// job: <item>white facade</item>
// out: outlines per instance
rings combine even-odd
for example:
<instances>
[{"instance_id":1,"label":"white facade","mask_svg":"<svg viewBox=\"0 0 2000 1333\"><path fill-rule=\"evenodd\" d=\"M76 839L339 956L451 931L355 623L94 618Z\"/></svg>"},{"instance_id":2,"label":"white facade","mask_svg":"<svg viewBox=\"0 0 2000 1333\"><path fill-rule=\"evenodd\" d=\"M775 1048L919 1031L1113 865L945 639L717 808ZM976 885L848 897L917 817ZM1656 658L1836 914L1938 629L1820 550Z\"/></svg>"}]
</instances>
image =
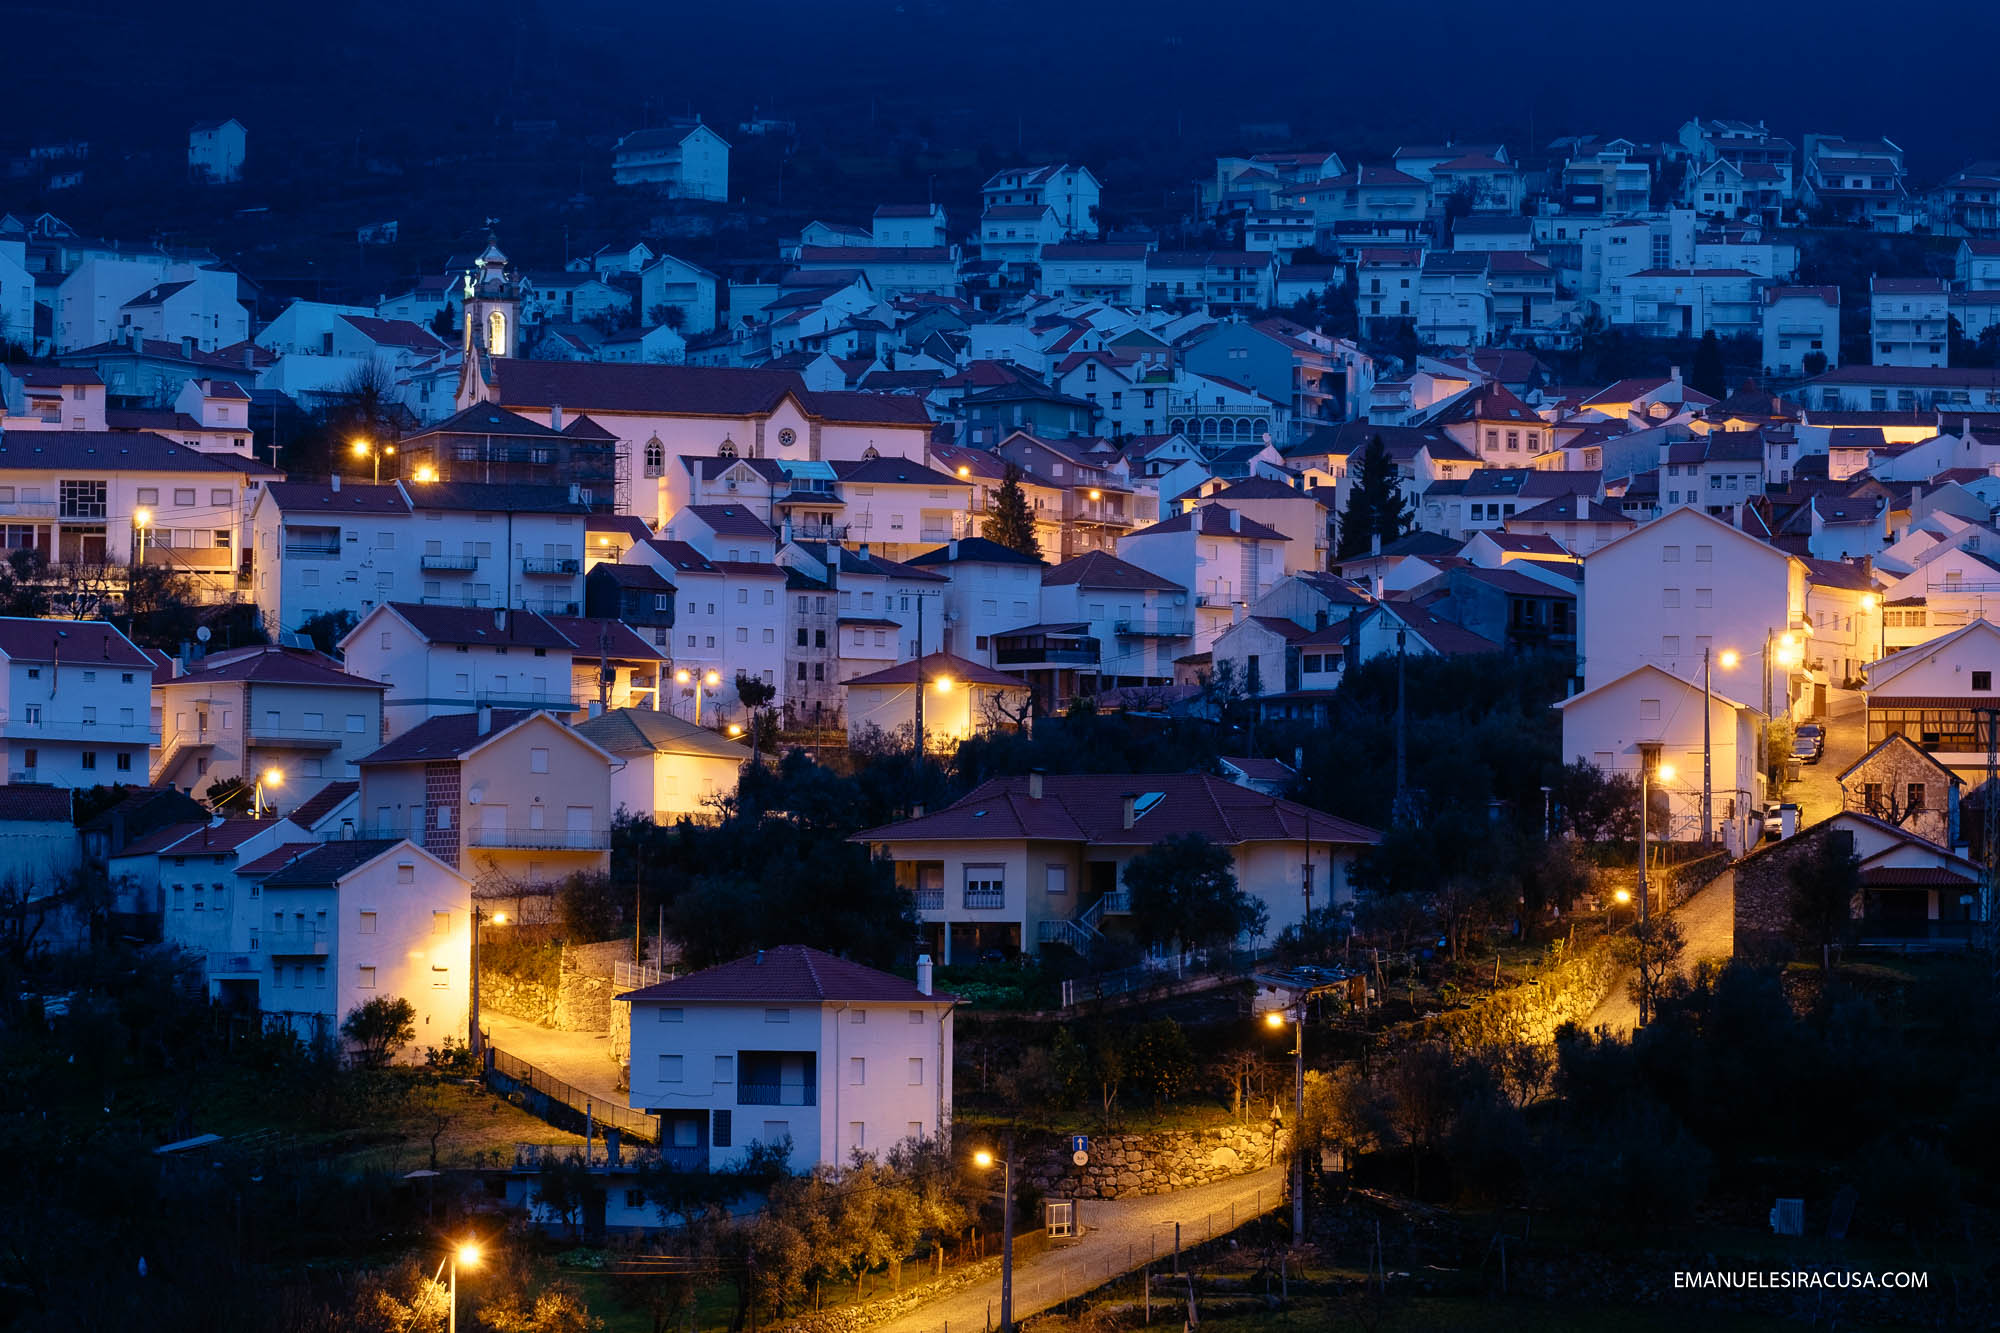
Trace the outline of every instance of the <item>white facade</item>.
<instances>
[{"instance_id":1,"label":"white facade","mask_svg":"<svg viewBox=\"0 0 2000 1333\"><path fill-rule=\"evenodd\" d=\"M1772 287L1763 293L1762 322L1763 364L1767 374L1797 376L1806 374L1805 357L1816 353L1825 358L1823 369L1830 369L1839 364L1840 336L1839 289L1827 287Z\"/></svg>"},{"instance_id":2,"label":"white facade","mask_svg":"<svg viewBox=\"0 0 2000 1333\"><path fill-rule=\"evenodd\" d=\"M936 1139L949 1127L951 1102L952 1002L918 994L902 1001L675 1000L671 982L632 997L630 1105L662 1116L663 1146L675 1163L720 1170L752 1143L791 1140L791 1169L844 1165L856 1150L882 1157L905 1139Z\"/></svg>"},{"instance_id":3,"label":"white facade","mask_svg":"<svg viewBox=\"0 0 2000 1333\"><path fill-rule=\"evenodd\" d=\"M152 661L116 628L103 622L0 618L0 743L6 750L5 770L9 782L78 787L143 782L153 731L149 714Z\"/></svg>"},{"instance_id":4,"label":"white facade","mask_svg":"<svg viewBox=\"0 0 2000 1333\"><path fill-rule=\"evenodd\" d=\"M1944 282L1937 279L1887 279L1876 277L1870 281L1870 337L1873 364L1880 366L1941 367L1948 365L1949 293Z\"/></svg>"},{"instance_id":5,"label":"white facade","mask_svg":"<svg viewBox=\"0 0 2000 1333\"><path fill-rule=\"evenodd\" d=\"M188 166L190 177L199 182L214 184L230 183L240 180L246 155L246 129L233 118L218 122L202 122L192 128L189 135Z\"/></svg>"},{"instance_id":6,"label":"white facade","mask_svg":"<svg viewBox=\"0 0 2000 1333\"><path fill-rule=\"evenodd\" d=\"M393 605L383 604L366 615L340 643L346 668L351 674L388 686L381 705L382 735L392 738L433 716L471 712L480 707L570 709L574 646L537 615L494 611L490 634L445 632L428 635Z\"/></svg>"}]
</instances>

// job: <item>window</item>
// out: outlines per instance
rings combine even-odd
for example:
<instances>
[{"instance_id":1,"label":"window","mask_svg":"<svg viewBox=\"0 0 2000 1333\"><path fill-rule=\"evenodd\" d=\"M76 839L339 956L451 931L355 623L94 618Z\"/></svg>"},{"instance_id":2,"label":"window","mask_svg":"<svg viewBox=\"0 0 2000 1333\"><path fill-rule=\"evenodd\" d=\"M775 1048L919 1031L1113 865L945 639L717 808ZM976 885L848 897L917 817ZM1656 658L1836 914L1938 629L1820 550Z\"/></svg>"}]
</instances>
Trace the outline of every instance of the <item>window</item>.
<instances>
[{"instance_id":1,"label":"window","mask_svg":"<svg viewBox=\"0 0 2000 1333\"><path fill-rule=\"evenodd\" d=\"M718 1109L712 1112L712 1127L710 1140L712 1148L727 1148L732 1146L732 1110Z\"/></svg>"},{"instance_id":2,"label":"window","mask_svg":"<svg viewBox=\"0 0 2000 1333\"><path fill-rule=\"evenodd\" d=\"M372 966L359 966L358 971L357 988L364 990L371 990L375 988L376 976L376 968Z\"/></svg>"},{"instance_id":3,"label":"window","mask_svg":"<svg viewBox=\"0 0 2000 1333\"><path fill-rule=\"evenodd\" d=\"M1678 609L1681 605L1679 588L1670 587L1662 589L1662 605L1664 609Z\"/></svg>"},{"instance_id":4,"label":"window","mask_svg":"<svg viewBox=\"0 0 2000 1333\"><path fill-rule=\"evenodd\" d=\"M1670 545L1661 547L1661 558L1664 563L1678 563L1681 558L1681 548L1677 545Z\"/></svg>"},{"instance_id":5,"label":"window","mask_svg":"<svg viewBox=\"0 0 2000 1333\"><path fill-rule=\"evenodd\" d=\"M660 1082L673 1083L682 1082L684 1057L678 1054L661 1054L658 1058L658 1078Z\"/></svg>"},{"instance_id":6,"label":"window","mask_svg":"<svg viewBox=\"0 0 2000 1333\"><path fill-rule=\"evenodd\" d=\"M713 1081L717 1083L734 1083L734 1057L730 1055L715 1055L713 1066Z\"/></svg>"},{"instance_id":7,"label":"window","mask_svg":"<svg viewBox=\"0 0 2000 1333\"><path fill-rule=\"evenodd\" d=\"M910 1086L921 1086L923 1082L923 1057L911 1057L908 1061L908 1082Z\"/></svg>"},{"instance_id":8,"label":"window","mask_svg":"<svg viewBox=\"0 0 2000 1333\"><path fill-rule=\"evenodd\" d=\"M451 922L451 913L447 911L437 911L432 912L433 920L432 937L444 936L450 934Z\"/></svg>"},{"instance_id":9,"label":"window","mask_svg":"<svg viewBox=\"0 0 2000 1333\"><path fill-rule=\"evenodd\" d=\"M658 1021L664 1023L675 1023L682 1022L684 1018L684 1012L682 1008L676 1007L661 1007L658 1011Z\"/></svg>"},{"instance_id":10,"label":"window","mask_svg":"<svg viewBox=\"0 0 2000 1333\"><path fill-rule=\"evenodd\" d=\"M1046 867L1046 879L1045 883L1046 891L1051 894L1062 894L1067 892L1067 866L1051 864Z\"/></svg>"},{"instance_id":11,"label":"window","mask_svg":"<svg viewBox=\"0 0 2000 1333\"><path fill-rule=\"evenodd\" d=\"M912 1025L922 1025L924 1021L924 1011L920 1009L913 1009L908 1012L909 1023Z\"/></svg>"},{"instance_id":12,"label":"window","mask_svg":"<svg viewBox=\"0 0 2000 1333\"><path fill-rule=\"evenodd\" d=\"M851 1144L856 1148L865 1147L865 1122L854 1121L849 1123Z\"/></svg>"},{"instance_id":13,"label":"window","mask_svg":"<svg viewBox=\"0 0 2000 1333\"><path fill-rule=\"evenodd\" d=\"M1641 698L1639 708L1639 716L1642 721L1658 721L1661 717L1661 699L1647 699Z\"/></svg>"},{"instance_id":14,"label":"window","mask_svg":"<svg viewBox=\"0 0 2000 1333\"><path fill-rule=\"evenodd\" d=\"M1971 672L1971 689L1976 692L1990 692L1992 688L1992 672L1988 670Z\"/></svg>"},{"instance_id":15,"label":"window","mask_svg":"<svg viewBox=\"0 0 2000 1333\"><path fill-rule=\"evenodd\" d=\"M1926 787L1924 783L1919 782L1907 783L1907 791L1906 810L1910 812L1926 810Z\"/></svg>"},{"instance_id":16,"label":"window","mask_svg":"<svg viewBox=\"0 0 2000 1333\"><path fill-rule=\"evenodd\" d=\"M866 1086L866 1063L865 1058L855 1057L850 1059L849 1082L851 1086Z\"/></svg>"},{"instance_id":17,"label":"window","mask_svg":"<svg viewBox=\"0 0 2000 1333\"><path fill-rule=\"evenodd\" d=\"M530 772L535 773L545 774L549 772L549 750L544 747L535 747L530 749Z\"/></svg>"},{"instance_id":18,"label":"window","mask_svg":"<svg viewBox=\"0 0 2000 1333\"><path fill-rule=\"evenodd\" d=\"M361 911L359 914L358 933L364 935L372 935L377 933L378 919L378 913L371 911Z\"/></svg>"},{"instance_id":19,"label":"window","mask_svg":"<svg viewBox=\"0 0 2000 1333\"><path fill-rule=\"evenodd\" d=\"M1712 607L1713 590L1709 588L1696 588L1694 605L1698 608L1705 608Z\"/></svg>"},{"instance_id":20,"label":"window","mask_svg":"<svg viewBox=\"0 0 2000 1333\"><path fill-rule=\"evenodd\" d=\"M95 752L86 751L81 754L82 768L86 770L95 770L97 766L97 756Z\"/></svg>"}]
</instances>

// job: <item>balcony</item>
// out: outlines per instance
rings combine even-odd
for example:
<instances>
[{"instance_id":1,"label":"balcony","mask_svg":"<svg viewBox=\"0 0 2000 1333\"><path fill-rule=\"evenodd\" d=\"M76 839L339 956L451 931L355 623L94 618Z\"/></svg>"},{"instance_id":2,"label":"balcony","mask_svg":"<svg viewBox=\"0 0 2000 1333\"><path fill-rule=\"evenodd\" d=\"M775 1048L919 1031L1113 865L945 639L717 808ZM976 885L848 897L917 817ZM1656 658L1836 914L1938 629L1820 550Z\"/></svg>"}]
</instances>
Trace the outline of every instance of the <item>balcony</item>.
<instances>
[{"instance_id":1,"label":"balcony","mask_svg":"<svg viewBox=\"0 0 2000 1333\"><path fill-rule=\"evenodd\" d=\"M236 567L236 553L231 547L171 547L148 543L143 560L144 565L215 572L226 572Z\"/></svg>"},{"instance_id":2,"label":"balcony","mask_svg":"<svg viewBox=\"0 0 2000 1333\"><path fill-rule=\"evenodd\" d=\"M39 715L31 718L22 712L0 711L0 735L10 739L33 739L114 745L152 745L153 735L149 724L100 722L60 717L45 720Z\"/></svg>"},{"instance_id":3,"label":"balcony","mask_svg":"<svg viewBox=\"0 0 2000 1333\"><path fill-rule=\"evenodd\" d=\"M424 554L421 559L421 567L424 571L445 572L471 572L477 570L479 563L479 556L472 555Z\"/></svg>"},{"instance_id":4,"label":"balcony","mask_svg":"<svg viewBox=\"0 0 2000 1333\"><path fill-rule=\"evenodd\" d=\"M740 1105L767 1106L816 1106L816 1089L810 1084L738 1081L736 1101Z\"/></svg>"},{"instance_id":5,"label":"balcony","mask_svg":"<svg viewBox=\"0 0 2000 1333\"><path fill-rule=\"evenodd\" d=\"M282 930L265 930L260 935L263 952L271 957L286 956L326 956L329 952L330 935L321 928L310 924Z\"/></svg>"},{"instance_id":6,"label":"balcony","mask_svg":"<svg viewBox=\"0 0 2000 1333\"><path fill-rule=\"evenodd\" d=\"M1006 897L1004 888L992 889L977 889L969 887L964 890L964 907L969 910L997 910L1004 909L1006 905Z\"/></svg>"},{"instance_id":7,"label":"balcony","mask_svg":"<svg viewBox=\"0 0 2000 1333\"><path fill-rule=\"evenodd\" d=\"M207 957L207 970L211 979L229 978L261 977L263 970L263 956L256 953L210 953Z\"/></svg>"},{"instance_id":8,"label":"balcony","mask_svg":"<svg viewBox=\"0 0 2000 1333\"><path fill-rule=\"evenodd\" d=\"M0 502L0 517L55 518L58 506L53 502L34 501Z\"/></svg>"},{"instance_id":9,"label":"balcony","mask_svg":"<svg viewBox=\"0 0 2000 1333\"><path fill-rule=\"evenodd\" d=\"M1146 621L1142 620L1119 620L1113 627L1118 636L1133 637L1180 638L1192 637L1195 629L1191 621L1165 620Z\"/></svg>"},{"instance_id":10,"label":"balcony","mask_svg":"<svg viewBox=\"0 0 2000 1333\"><path fill-rule=\"evenodd\" d=\"M522 562L523 573L527 575L554 576L572 576L581 572L581 562L578 558L562 557L523 557Z\"/></svg>"},{"instance_id":11,"label":"balcony","mask_svg":"<svg viewBox=\"0 0 2000 1333\"><path fill-rule=\"evenodd\" d=\"M705 1147L680 1147L669 1146L658 1149L656 1155L660 1164L673 1170L684 1172L706 1171L709 1166L709 1150Z\"/></svg>"},{"instance_id":12,"label":"balcony","mask_svg":"<svg viewBox=\"0 0 2000 1333\"><path fill-rule=\"evenodd\" d=\"M330 751L341 747L346 736L354 733L338 733L319 730L273 727L251 724L246 726L246 744L256 747Z\"/></svg>"},{"instance_id":13,"label":"balcony","mask_svg":"<svg viewBox=\"0 0 2000 1333\"><path fill-rule=\"evenodd\" d=\"M1101 660L1096 646L1084 648L1028 647L996 648L995 661L997 666L1066 666L1097 667Z\"/></svg>"},{"instance_id":14,"label":"balcony","mask_svg":"<svg viewBox=\"0 0 2000 1333\"><path fill-rule=\"evenodd\" d=\"M838 485L832 484L821 486L795 484L788 489L773 496L774 505L801 505L840 506L845 504Z\"/></svg>"},{"instance_id":15,"label":"balcony","mask_svg":"<svg viewBox=\"0 0 2000 1333\"><path fill-rule=\"evenodd\" d=\"M466 844L472 848L576 851L591 852L609 850L611 832L607 829L538 829L512 826L501 828L474 827L466 830Z\"/></svg>"},{"instance_id":16,"label":"balcony","mask_svg":"<svg viewBox=\"0 0 2000 1333\"><path fill-rule=\"evenodd\" d=\"M295 542L287 541L282 547L284 559L301 560L337 560L340 556L340 548L338 543L329 544L314 542Z\"/></svg>"},{"instance_id":17,"label":"balcony","mask_svg":"<svg viewBox=\"0 0 2000 1333\"><path fill-rule=\"evenodd\" d=\"M940 888L922 888L915 890L914 896L916 909L920 912L942 912L944 908L944 890Z\"/></svg>"}]
</instances>

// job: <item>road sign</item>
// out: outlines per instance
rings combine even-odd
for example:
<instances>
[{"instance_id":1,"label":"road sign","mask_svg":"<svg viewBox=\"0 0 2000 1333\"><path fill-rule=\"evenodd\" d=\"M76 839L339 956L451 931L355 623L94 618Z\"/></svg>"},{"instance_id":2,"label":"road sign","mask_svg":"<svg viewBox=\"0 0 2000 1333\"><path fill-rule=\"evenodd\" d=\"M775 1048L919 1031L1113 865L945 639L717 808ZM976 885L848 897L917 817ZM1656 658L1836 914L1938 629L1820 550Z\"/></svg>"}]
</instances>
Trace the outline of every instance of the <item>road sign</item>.
<instances>
[{"instance_id":1,"label":"road sign","mask_svg":"<svg viewBox=\"0 0 2000 1333\"><path fill-rule=\"evenodd\" d=\"M1070 1148L1073 1153L1088 1152L1090 1146L1088 1137L1083 1135L1075 1135L1070 1137Z\"/></svg>"},{"instance_id":2,"label":"road sign","mask_svg":"<svg viewBox=\"0 0 2000 1333\"><path fill-rule=\"evenodd\" d=\"M1080 1167L1087 1165L1089 1158L1088 1152L1083 1150L1078 1150L1072 1153L1072 1160L1074 1165Z\"/></svg>"}]
</instances>

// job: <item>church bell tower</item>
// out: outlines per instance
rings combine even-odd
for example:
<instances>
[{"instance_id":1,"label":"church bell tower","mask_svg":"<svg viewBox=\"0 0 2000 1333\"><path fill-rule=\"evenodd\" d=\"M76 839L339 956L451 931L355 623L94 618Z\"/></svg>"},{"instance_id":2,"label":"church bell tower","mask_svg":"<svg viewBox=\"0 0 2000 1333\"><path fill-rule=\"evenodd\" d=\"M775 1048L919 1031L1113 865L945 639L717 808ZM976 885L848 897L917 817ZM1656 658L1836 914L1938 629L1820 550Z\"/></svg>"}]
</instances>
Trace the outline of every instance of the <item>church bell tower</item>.
<instances>
[{"instance_id":1,"label":"church bell tower","mask_svg":"<svg viewBox=\"0 0 2000 1333\"><path fill-rule=\"evenodd\" d=\"M510 273L507 257L489 237L489 244L464 276L463 301L465 351L469 356L476 353L495 358L517 356L520 348L520 293L518 280Z\"/></svg>"}]
</instances>

